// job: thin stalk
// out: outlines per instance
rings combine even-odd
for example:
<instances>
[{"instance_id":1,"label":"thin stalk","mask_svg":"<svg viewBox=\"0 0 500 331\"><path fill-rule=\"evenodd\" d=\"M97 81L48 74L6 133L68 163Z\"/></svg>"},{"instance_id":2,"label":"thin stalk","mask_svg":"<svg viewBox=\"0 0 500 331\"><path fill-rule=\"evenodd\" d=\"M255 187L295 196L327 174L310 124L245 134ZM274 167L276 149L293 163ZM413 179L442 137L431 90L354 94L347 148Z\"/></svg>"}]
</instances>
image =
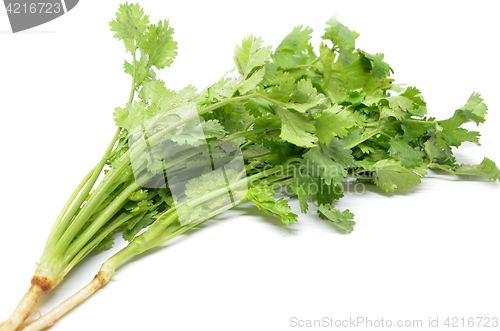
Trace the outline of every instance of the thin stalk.
<instances>
[{"instance_id":1,"label":"thin stalk","mask_svg":"<svg viewBox=\"0 0 500 331\"><path fill-rule=\"evenodd\" d=\"M133 62L131 63L135 64L133 66L132 83L131 87L130 92L128 103L132 103L134 97L135 91L135 90L137 87L135 82L136 78L136 54L137 48L132 52L133 58ZM148 69L149 70L145 72L147 72L150 70ZM135 44L135 41L134 42Z\"/></svg>"},{"instance_id":2,"label":"thin stalk","mask_svg":"<svg viewBox=\"0 0 500 331\"><path fill-rule=\"evenodd\" d=\"M122 164L116 169L111 170L107 177L102 181L94 193L86 204L71 223L60 239L58 241L54 248L52 255L57 261L61 258L63 253L83 226L92 215L105 197L108 190L114 183L117 177L121 176L123 171L130 165L126 162L122 162Z\"/></svg>"},{"instance_id":3,"label":"thin stalk","mask_svg":"<svg viewBox=\"0 0 500 331\"><path fill-rule=\"evenodd\" d=\"M113 222L106 226L106 227L103 231L84 247L78 253L68 265L64 271L64 274L66 274L82 259L92 250L108 235L117 228L126 222L135 217L141 213L131 213L127 215L126 213L122 213L119 217L116 218Z\"/></svg>"},{"instance_id":4,"label":"thin stalk","mask_svg":"<svg viewBox=\"0 0 500 331\"><path fill-rule=\"evenodd\" d=\"M320 57L316 57L314 60L308 63L300 65L298 65L287 70L291 70L303 68L310 68L308 67L314 68L318 70L319 70L319 67L315 66L314 64L318 62L320 59Z\"/></svg>"},{"instance_id":5,"label":"thin stalk","mask_svg":"<svg viewBox=\"0 0 500 331\"><path fill-rule=\"evenodd\" d=\"M137 242L140 240L144 242L150 241L159 236L172 221L171 217L176 214L176 208L170 208L157 219L146 231L133 240ZM281 167L276 167L261 172L252 176L241 179L239 181L229 184L233 190L252 182L276 173L283 170ZM223 187L223 188L216 190L197 198L189 200L189 206L195 206L214 198L221 194L227 194L227 187ZM178 208L182 207L180 203L177 207Z\"/></svg>"},{"instance_id":6,"label":"thin stalk","mask_svg":"<svg viewBox=\"0 0 500 331\"><path fill-rule=\"evenodd\" d=\"M69 263L76 255L95 234L126 204L130 195L141 187L133 180L126 189L122 191L104 211L96 218L85 232L75 240L71 244L68 248L65 254L64 260L64 264Z\"/></svg>"},{"instance_id":7,"label":"thin stalk","mask_svg":"<svg viewBox=\"0 0 500 331\"><path fill-rule=\"evenodd\" d=\"M460 173L453 170L449 168L433 162L432 162L428 164L429 169L430 168L437 168L441 170L443 170L452 174L460 174Z\"/></svg>"},{"instance_id":8,"label":"thin stalk","mask_svg":"<svg viewBox=\"0 0 500 331\"><path fill-rule=\"evenodd\" d=\"M186 225L181 227L177 230L171 233L169 233L163 236L160 236L148 242L139 244L137 250L132 249L132 253L130 252L124 252L122 256L115 260L109 260L109 265L103 264L107 267L113 267L117 268L126 261L132 257L136 255L158 246L172 239L194 227L215 216L240 204L245 201L242 200L232 204L220 208L197 221ZM117 255L121 253L119 252ZM135 255L128 255L133 254ZM121 262L118 264L116 263Z\"/></svg>"},{"instance_id":9,"label":"thin stalk","mask_svg":"<svg viewBox=\"0 0 500 331\"><path fill-rule=\"evenodd\" d=\"M346 146L345 145L345 149L351 149L356 146L367 140L375 135L379 134L382 132L380 128L369 132L369 133L362 137L350 144Z\"/></svg>"},{"instance_id":10,"label":"thin stalk","mask_svg":"<svg viewBox=\"0 0 500 331\"><path fill-rule=\"evenodd\" d=\"M237 132L220 139L222 141L230 141L241 137L245 137L248 135L257 134L255 133L269 132L281 130L282 129L274 129L262 128L260 129L245 131Z\"/></svg>"},{"instance_id":11,"label":"thin stalk","mask_svg":"<svg viewBox=\"0 0 500 331\"><path fill-rule=\"evenodd\" d=\"M53 238L54 240L53 247L56 251L61 248L61 246L65 247L73 238L77 231L71 231L74 232L72 237L68 239L68 235L67 232L75 228L74 221L70 226L69 222L70 223L75 215L90 192L98 178L108 158L108 156L111 152L121 132L121 128L118 128L111 142L107 148L105 153L98 165L96 166L94 171L90 179L85 186L85 187L79 197L70 210L66 215L62 221L59 228Z\"/></svg>"},{"instance_id":12,"label":"thin stalk","mask_svg":"<svg viewBox=\"0 0 500 331\"><path fill-rule=\"evenodd\" d=\"M242 150L255 143L252 141L248 141L240 147L240 150Z\"/></svg>"},{"instance_id":13,"label":"thin stalk","mask_svg":"<svg viewBox=\"0 0 500 331\"><path fill-rule=\"evenodd\" d=\"M259 158L264 157L270 155L270 152L266 152L258 155L254 155L250 157L243 157L244 160Z\"/></svg>"},{"instance_id":14,"label":"thin stalk","mask_svg":"<svg viewBox=\"0 0 500 331\"><path fill-rule=\"evenodd\" d=\"M245 169L247 172L255 168L259 165L266 161L266 159L267 158L263 157L251 163L246 166Z\"/></svg>"},{"instance_id":15,"label":"thin stalk","mask_svg":"<svg viewBox=\"0 0 500 331\"><path fill-rule=\"evenodd\" d=\"M51 245L53 237L58 229L63 218L71 205L80 192L84 186L92 176L96 168L95 166L84 178L74 191L66 203L58 216L52 229L49 235L45 248L45 250Z\"/></svg>"},{"instance_id":16,"label":"thin stalk","mask_svg":"<svg viewBox=\"0 0 500 331\"><path fill-rule=\"evenodd\" d=\"M401 120L393 122L392 123L398 122L405 123L409 123L426 124L430 124L434 125L438 124L438 121L427 121L415 119L405 119Z\"/></svg>"},{"instance_id":17,"label":"thin stalk","mask_svg":"<svg viewBox=\"0 0 500 331\"><path fill-rule=\"evenodd\" d=\"M315 65L311 64L305 64L301 65L298 65L288 70L291 70L305 68L312 68L321 72L320 68Z\"/></svg>"}]
</instances>

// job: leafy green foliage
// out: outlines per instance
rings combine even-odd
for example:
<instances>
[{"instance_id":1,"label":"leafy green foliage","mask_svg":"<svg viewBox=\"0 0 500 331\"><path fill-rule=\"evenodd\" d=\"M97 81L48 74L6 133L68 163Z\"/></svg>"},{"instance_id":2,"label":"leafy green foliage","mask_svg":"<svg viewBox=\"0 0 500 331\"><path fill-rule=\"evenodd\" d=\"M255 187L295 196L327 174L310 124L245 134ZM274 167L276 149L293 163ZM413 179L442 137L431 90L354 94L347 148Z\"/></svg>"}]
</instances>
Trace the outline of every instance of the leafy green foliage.
<instances>
[{"instance_id":1,"label":"leafy green foliage","mask_svg":"<svg viewBox=\"0 0 500 331\"><path fill-rule=\"evenodd\" d=\"M395 160L400 160L402 165L410 167L411 166L415 166L419 165L423 163L422 157L422 153L416 150L411 147L405 142L401 140L397 139L390 140L390 147L388 151Z\"/></svg>"},{"instance_id":2,"label":"leafy green foliage","mask_svg":"<svg viewBox=\"0 0 500 331\"><path fill-rule=\"evenodd\" d=\"M274 61L274 65L282 69L291 69L306 62L306 61L311 59L312 47L309 43L311 37L312 29L307 27L303 29L303 26L298 26L288 35L287 35L276 49L272 57Z\"/></svg>"},{"instance_id":3,"label":"leafy green foliage","mask_svg":"<svg viewBox=\"0 0 500 331\"><path fill-rule=\"evenodd\" d=\"M248 77L254 69L264 66L269 59L271 52L271 46L264 47L260 47L263 42L262 38L250 35L242 41L242 46L236 46L236 49L234 58L240 72L244 77Z\"/></svg>"},{"instance_id":4,"label":"leafy green foliage","mask_svg":"<svg viewBox=\"0 0 500 331\"><path fill-rule=\"evenodd\" d=\"M276 200L274 196L276 192L272 189L263 181L261 181L256 185L249 188L247 195L247 199L251 200L255 205L256 207L270 215L274 215L278 217L285 224L289 224L297 221L297 215L291 212L291 209L286 200L282 198Z\"/></svg>"},{"instance_id":5,"label":"leafy green foliage","mask_svg":"<svg viewBox=\"0 0 500 331\"><path fill-rule=\"evenodd\" d=\"M421 182L429 169L437 169L461 176L478 176L491 180L500 180L500 170L491 159L486 158L478 165L458 164L452 152L466 142L479 143L479 132L466 129L465 123L483 124L488 109L479 94L475 93L448 119L438 120L427 116L427 106L418 88L395 84L390 76L394 72L381 53L369 53L356 47L357 33L338 21L335 16L328 21L322 41L317 50L310 44L312 28L298 26L288 34L273 52L260 37L249 35L235 48L234 59L240 76L235 78L231 71L200 92L190 85L178 91L169 90L170 79L158 80L156 72L172 65L177 53L177 43L173 38L174 31L166 19L152 25L139 4L122 4L110 26L115 38L124 42L127 58L123 65L124 72L132 78L128 100L115 109L114 116L118 129L101 160L83 181L52 229L36 275L56 284L87 254L108 249L114 244L115 235L120 232L125 240L132 243L104 263L104 274L110 274L124 261L163 243L244 201L251 201L259 209L278 218L287 225L298 221L285 198L276 198L277 192L297 197L303 214L315 208L320 218L329 221L343 232L350 233L354 230L353 212L335 209L335 202L344 196L343 188L352 181L375 184L386 193L410 189ZM103 172L105 177L97 184Z\"/></svg>"},{"instance_id":6,"label":"leafy green foliage","mask_svg":"<svg viewBox=\"0 0 500 331\"><path fill-rule=\"evenodd\" d=\"M318 207L318 211L320 215L320 217L331 221L335 226L344 231L350 234L354 229L355 222L353 221L354 215L348 210L344 210L342 213L329 204L325 204Z\"/></svg>"},{"instance_id":7,"label":"leafy green foliage","mask_svg":"<svg viewBox=\"0 0 500 331\"><path fill-rule=\"evenodd\" d=\"M455 170L457 174L469 175L480 176L489 179L496 180L500 180L500 170L493 161L488 158L484 158L482 162L478 165L470 165L462 164L457 166Z\"/></svg>"},{"instance_id":8,"label":"leafy green foliage","mask_svg":"<svg viewBox=\"0 0 500 331\"><path fill-rule=\"evenodd\" d=\"M313 122L308 119L308 117L283 108L277 108L276 111L282 123L280 138L301 147L314 147L318 139L314 134L316 130Z\"/></svg>"},{"instance_id":9,"label":"leafy green foliage","mask_svg":"<svg viewBox=\"0 0 500 331\"><path fill-rule=\"evenodd\" d=\"M315 122L315 124L317 131L317 136L320 143L328 145L333 137L337 137L341 138L345 137L348 133L348 129L349 129L356 125L356 121L352 115L347 109L335 105L324 110Z\"/></svg>"},{"instance_id":10,"label":"leafy green foliage","mask_svg":"<svg viewBox=\"0 0 500 331\"><path fill-rule=\"evenodd\" d=\"M117 19L110 21L111 31L116 32L114 37L121 40L125 40L126 45L131 40L139 40L144 32L147 28L149 23L149 16L144 14L143 9L137 4L121 4L115 18Z\"/></svg>"},{"instance_id":11,"label":"leafy green foliage","mask_svg":"<svg viewBox=\"0 0 500 331\"><path fill-rule=\"evenodd\" d=\"M427 166L424 164L417 165L412 167L405 167L398 161L390 159L387 159L376 162L373 166L375 170L374 180L375 184L387 192L394 192L396 188L402 190L409 189L415 185L419 184L421 181L421 177L426 175Z\"/></svg>"},{"instance_id":12,"label":"leafy green foliage","mask_svg":"<svg viewBox=\"0 0 500 331\"><path fill-rule=\"evenodd\" d=\"M149 55L149 66L154 66L161 69L173 63L173 60L176 56L177 43L173 40L172 35L174 31L169 25L168 20L161 21L156 25L149 25L147 30L144 34L144 38L141 40L140 47Z\"/></svg>"},{"instance_id":13,"label":"leafy green foliage","mask_svg":"<svg viewBox=\"0 0 500 331\"><path fill-rule=\"evenodd\" d=\"M466 129L465 123L483 124L488 110L480 95L475 92L450 118L439 120L427 117L427 106L419 89L396 84L390 76L394 72L381 53L370 53L357 47L356 42L359 34L338 21L335 16L329 19L318 50L311 45L312 28L297 25L274 50L259 37L250 35L235 47L234 60L240 77L228 73L200 92L190 85L178 91L169 90L169 78L159 80L155 71L171 66L177 54L177 43L173 37L174 30L166 19L152 25L140 5L127 3L120 6L110 25L113 36L124 43L127 56L122 69L132 80L128 101L115 109L114 116L118 131L102 161L95 169L77 202L52 231L40 268L63 276L91 250L105 250L112 246L116 232L121 232L125 240L140 242L139 247L154 246L243 201L252 201L256 207L288 224L296 222L297 218L284 198L275 198L277 189L289 186L298 199L302 213L316 207L320 217L348 233L354 229L353 214L348 210L338 211L333 204L344 196L343 189L348 177L363 183L373 183L389 194L418 185L429 169L439 169L454 174L499 180L500 171L494 162L486 157L479 165L458 164L452 152L465 142L479 143L479 132ZM172 178L180 182L180 193L170 186ZM95 184L102 171L106 174L100 185ZM231 167L233 161L241 161L241 168ZM202 150L210 149L209 155Z\"/></svg>"}]
</instances>

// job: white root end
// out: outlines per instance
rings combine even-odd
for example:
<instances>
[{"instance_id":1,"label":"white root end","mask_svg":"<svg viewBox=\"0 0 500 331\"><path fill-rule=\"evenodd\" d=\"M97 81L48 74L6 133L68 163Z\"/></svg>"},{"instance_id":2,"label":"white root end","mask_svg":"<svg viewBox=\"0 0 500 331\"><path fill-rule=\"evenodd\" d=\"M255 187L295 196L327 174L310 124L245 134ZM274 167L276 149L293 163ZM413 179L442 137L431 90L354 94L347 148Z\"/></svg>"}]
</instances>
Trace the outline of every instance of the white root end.
<instances>
[{"instance_id":1,"label":"white root end","mask_svg":"<svg viewBox=\"0 0 500 331\"><path fill-rule=\"evenodd\" d=\"M37 283L32 283L32 285L7 321L6 321L0 325L0 331L14 331L19 328L30 314L32 310L36 305L42 297L46 291L43 286Z\"/></svg>"},{"instance_id":2,"label":"white root end","mask_svg":"<svg viewBox=\"0 0 500 331\"><path fill-rule=\"evenodd\" d=\"M59 319L87 299L108 282L112 274L108 274L100 271L90 283L72 296L46 314L22 329L24 331L44 330L50 327Z\"/></svg>"}]
</instances>

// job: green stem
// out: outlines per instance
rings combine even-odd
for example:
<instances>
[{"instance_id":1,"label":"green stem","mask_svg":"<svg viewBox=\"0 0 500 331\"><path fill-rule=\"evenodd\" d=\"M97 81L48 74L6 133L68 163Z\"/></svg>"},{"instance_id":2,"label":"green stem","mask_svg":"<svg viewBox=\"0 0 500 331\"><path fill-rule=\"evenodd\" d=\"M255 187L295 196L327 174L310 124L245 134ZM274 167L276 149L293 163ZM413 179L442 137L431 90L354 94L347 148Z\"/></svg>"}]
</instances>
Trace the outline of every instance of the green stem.
<instances>
[{"instance_id":1,"label":"green stem","mask_svg":"<svg viewBox=\"0 0 500 331\"><path fill-rule=\"evenodd\" d=\"M121 132L121 128L117 128L115 134L104 155L92 174L90 179L85 186L78 198L69 211L60 223L57 231L53 238L51 245L49 245L44 253L45 254L52 251L56 254L62 252L73 239L75 235L83 224L77 224L73 222L73 218L83 203L94 186L108 158L108 156L111 152ZM83 214L79 213L77 217L77 218ZM88 206L88 203L84 208Z\"/></svg>"},{"instance_id":2,"label":"green stem","mask_svg":"<svg viewBox=\"0 0 500 331\"><path fill-rule=\"evenodd\" d=\"M141 187L134 181L132 181L127 188L123 190L103 212L98 216L86 230L84 234L75 239L70 245L66 251L64 258L64 264L69 263L76 255L95 234L127 203L128 199L133 192L134 192Z\"/></svg>"},{"instance_id":3,"label":"green stem","mask_svg":"<svg viewBox=\"0 0 500 331\"><path fill-rule=\"evenodd\" d=\"M390 135L384 132L380 132L380 134L385 136L391 139L393 139L395 138Z\"/></svg>"},{"instance_id":4,"label":"green stem","mask_svg":"<svg viewBox=\"0 0 500 331\"><path fill-rule=\"evenodd\" d=\"M106 226L101 233L97 236L82 249L78 253L66 267L63 272L63 275L67 275L77 263L90 253L107 235L120 226L137 215L138 214L132 213L127 215L126 213L122 213L121 215L116 218L113 222Z\"/></svg>"},{"instance_id":5,"label":"green stem","mask_svg":"<svg viewBox=\"0 0 500 331\"><path fill-rule=\"evenodd\" d=\"M148 241L152 240L162 233L165 228L169 225L170 214L175 214L176 212L175 208L171 208L158 218L150 227L149 229L140 236L141 240ZM230 184L231 189L234 190L260 179L284 170L279 166L269 169L268 169L254 175L241 179L236 182ZM217 197L219 194L227 194L227 187L224 187L197 198L188 200L189 206L193 207ZM182 204L187 203L185 202L175 207L180 208Z\"/></svg>"},{"instance_id":6,"label":"green stem","mask_svg":"<svg viewBox=\"0 0 500 331\"><path fill-rule=\"evenodd\" d=\"M443 170L452 174L459 174L459 172L457 172L449 168L433 162L432 162L428 164L429 169L430 168L437 168Z\"/></svg>"},{"instance_id":7,"label":"green stem","mask_svg":"<svg viewBox=\"0 0 500 331\"><path fill-rule=\"evenodd\" d=\"M313 68L319 71L320 71L320 68L314 65L314 64L320 60L320 57L316 57L314 60L309 63L304 64L295 66L287 70L291 70L303 68Z\"/></svg>"},{"instance_id":8,"label":"green stem","mask_svg":"<svg viewBox=\"0 0 500 331\"><path fill-rule=\"evenodd\" d=\"M135 82L136 78L136 54L137 48L132 52L133 54L133 65L132 84L129 97L128 103L132 103L134 97L135 91L135 90L137 87Z\"/></svg>"},{"instance_id":9,"label":"green stem","mask_svg":"<svg viewBox=\"0 0 500 331\"><path fill-rule=\"evenodd\" d=\"M245 167L245 169L247 172L253 169L262 163L266 161L267 158L265 157L261 157L261 158L251 163Z\"/></svg>"},{"instance_id":10,"label":"green stem","mask_svg":"<svg viewBox=\"0 0 500 331\"><path fill-rule=\"evenodd\" d=\"M293 157L289 159L284 163L284 167L287 167L290 163L295 162L300 162L298 163L302 162L302 158L300 157Z\"/></svg>"},{"instance_id":11,"label":"green stem","mask_svg":"<svg viewBox=\"0 0 500 331\"><path fill-rule=\"evenodd\" d=\"M270 155L270 152L266 152L258 155L255 155L247 157L242 158L245 160L258 158L263 157Z\"/></svg>"},{"instance_id":12,"label":"green stem","mask_svg":"<svg viewBox=\"0 0 500 331\"><path fill-rule=\"evenodd\" d=\"M434 125L439 123L436 121L428 121L413 119L404 119L402 120L401 120L393 122L392 123L400 122L401 123L409 123L426 124L430 124Z\"/></svg>"},{"instance_id":13,"label":"green stem","mask_svg":"<svg viewBox=\"0 0 500 331\"><path fill-rule=\"evenodd\" d=\"M381 128L380 128L372 131L350 144L346 146L345 145L345 149L351 149L356 146L362 143L375 135L382 133Z\"/></svg>"},{"instance_id":14,"label":"green stem","mask_svg":"<svg viewBox=\"0 0 500 331\"><path fill-rule=\"evenodd\" d=\"M73 202L80 192L84 186L92 176L96 168L95 166L84 178L77 187L66 203L58 216L52 229L50 233L44 250L53 245L53 238L55 237L59 238L61 235L60 231L65 231L60 226L64 216Z\"/></svg>"},{"instance_id":15,"label":"green stem","mask_svg":"<svg viewBox=\"0 0 500 331\"><path fill-rule=\"evenodd\" d=\"M243 131L234 133L230 135L220 139L222 141L229 141L242 137L246 137L246 136L264 132L278 131L282 129L274 129L262 128L260 129L253 130L247 131Z\"/></svg>"},{"instance_id":16,"label":"green stem","mask_svg":"<svg viewBox=\"0 0 500 331\"><path fill-rule=\"evenodd\" d=\"M240 148L240 150L242 150L255 143L252 141L247 141L247 142L243 144Z\"/></svg>"},{"instance_id":17,"label":"green stem","mask_svg":"<svg viewBox=\"0 0 500 331\"><path fill-rule=\"evenodd\" d=\"M136 240L137 238L126 247L106 261L100 269L107 272L116 270L118 267L131 258L168 241L209 219L219 214L224 211L232 208L236 205L240 204L242 200L233 204L220 208L197 221L181 227L175 231L167 234L164 236L158 236L151 240L146 241ZM167 223L171 224L177 220L177 216L176 213L171 213L166 219Z\"/></svg>"},{"instance_id":18,"label":"green stem","mask_svg":"<svg viewBox=\"0 0 500 331\"><path fill-rule=\"evenodd\" d=\"M131 258L148 250L166 242L172 239L207 220L243 202L242 200L218 209L214 211L197 221L183 226L173 232L162 235L163 231L167 231L165 226L162 231L151 236L143 236L151 230L149 229L140 236L135 238L129 245L106 261L101 269L107 272L116 270L119 266ZM239 181L239 182L230 186L233 187L240 185L244 182L251 182L268 176L281 170L281 167L276 167L255 175ZM175 212L175 208L172 208L166 212L165 223L169 225L177 220L177 216ZM191 201L192 206L212 198L205 196ZM281 186L293 183L293 177L274 184ZM211 196L219 194L227 188L220 189L209 194Z\"/></svg>"},{"instance_id":19,"label":"green stem","mask_svg":"<svg viewBox=\"0 0 500 331\"><path fill-rule=\"evenodd\" d=\"M130 165L126 162L122 162L119 167L110 171L106 177L100 184L89 200L71 223L60 239L58 241L54 248L53 256L57 260L61 258L63 253L69 245L74 239L75 235L79 232L82 227L92 215L105 197L105 194L112 192L107 192L111 185L116 185L115 181L118 177L122 176L122 172ZM99 166L99 174L107 158L103 158L102 166ZM80 207L83 202L82 200L77 204L77 208ZM91 187L89 187L86 196L90 191Z\"/></svg>"}]
</instances>

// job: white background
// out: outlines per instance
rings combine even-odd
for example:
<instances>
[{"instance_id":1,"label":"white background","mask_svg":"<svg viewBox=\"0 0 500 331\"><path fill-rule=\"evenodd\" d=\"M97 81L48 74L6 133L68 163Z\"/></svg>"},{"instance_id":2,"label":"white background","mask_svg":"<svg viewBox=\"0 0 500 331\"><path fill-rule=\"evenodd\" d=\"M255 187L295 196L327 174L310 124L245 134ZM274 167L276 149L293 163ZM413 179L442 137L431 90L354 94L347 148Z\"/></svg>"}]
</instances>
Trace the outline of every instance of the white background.
<instances>
[{"instance_id":1,"label":"white background","mask_svg":"<svg viewBox=\"0 0 500 331\"><path fill-rule=\"evenodd\" d=\"M110 283L87 302L56 324L53 330L103 330L107 328L122 330L294 330L289 319L343 319L365 317L375 320L424 319L439 317L440 324L447 317L500 317L499 221L498 210L500 183L431 173L413 190L389 195L369 186L364 194L348 194L336 207L355 212L357 225L353 233L345 236L315 214L301 215L299 223L283 227L279 220L269 217L248 204L223 214L169 244L124 265ZM114 39L108 25L120 2L85 0L63 17L22 33L11 34L5 10L0 9L0 133L0 188L0 320L6 319L26 290L55 217L75 186L101 156L114 132L113 108L126 104L130 83L122 68L125 52L122 43ZM201 90L232 68L233 47L247 34L256 34L275 47L296 25L308 25L315 30L312 42L317 48L327 20L337 12L340 21L361 34L356 46L370 53L383 52L395 72L396 81L420 88L428 104L429 115L446 119L476 91L481 93L490 109L486 123L479 128L482 133L482 147L466 144L455 154L461 163L479 163L485 155L500 163L500 100L498 96L500 69L498 38L500 32L495 1L440 2L332 1L144 1L140 2L153 23L168 17L175 31L179 54L172 67L160 72L168 87L177 90L190 83ZM43 299L40 308L43 314L91 280L102 262L124 245L119 238L114 249L87 259L72 271L61 285ZM298 213L298 203L292 203Z\"/></svg>"}]
</instances>

